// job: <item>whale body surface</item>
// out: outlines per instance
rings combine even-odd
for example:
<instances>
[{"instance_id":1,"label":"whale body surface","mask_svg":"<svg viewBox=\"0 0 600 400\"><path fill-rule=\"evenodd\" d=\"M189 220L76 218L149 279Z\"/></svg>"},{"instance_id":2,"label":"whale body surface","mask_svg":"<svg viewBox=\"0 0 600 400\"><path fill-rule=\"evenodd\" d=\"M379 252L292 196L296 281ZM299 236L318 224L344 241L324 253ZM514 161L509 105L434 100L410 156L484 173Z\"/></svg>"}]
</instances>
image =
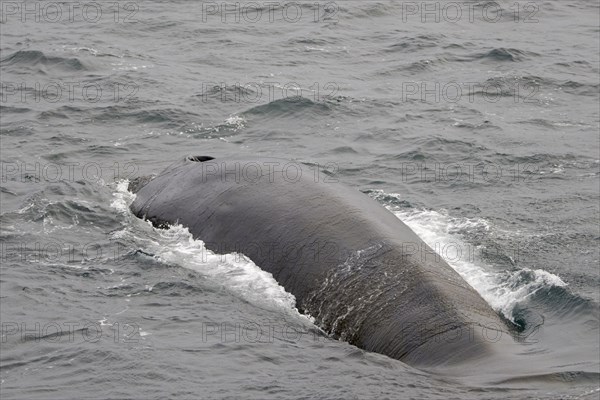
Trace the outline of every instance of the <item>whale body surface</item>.
<instances>
[{"instance_id":1,"label":"whale body surface","mask_svg":"<svg viewBox=\"0 0 600 400\"><path fill-rule=\"evenodd\" d=\"M142 179L129 185L137 195L130 207L135 216L147 219L158 227L179 223L188 228L194 238L204 241L207 248L220 254L241 252L273 276L286 290L295 296L299 310L314 317L316 324L333 336L369 351L380 353L416 366L458 365L468 361L485 360L499 343L510 340L510 331L506 324L471 286L409 228L387 209L366 195L318 171L317 167L278 159L222 159L200 156L187 158L174 164L152 179Z\"/></svg>"}]
</instances>

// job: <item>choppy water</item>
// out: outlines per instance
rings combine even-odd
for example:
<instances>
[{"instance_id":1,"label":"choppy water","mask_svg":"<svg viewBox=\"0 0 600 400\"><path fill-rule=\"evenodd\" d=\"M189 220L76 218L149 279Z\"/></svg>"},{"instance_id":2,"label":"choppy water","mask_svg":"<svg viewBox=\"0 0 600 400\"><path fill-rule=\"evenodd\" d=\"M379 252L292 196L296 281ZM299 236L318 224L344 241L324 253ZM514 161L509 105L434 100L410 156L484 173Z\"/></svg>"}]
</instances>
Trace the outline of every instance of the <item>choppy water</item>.
<instances>
[{"instance_id":1,"label":"choppy water","mask_svg":"<svg viewBox=\"0 0 600 400\"><path fill-rule=\"evenodd\" d=\"M0 389L2 398L403 398L597 398L599 389L599 92L599 10L598 1L472 2L443 2L416 3L386 0L364 1L228 4L176 1L88 3L2 2L0 59L1 87L1 356ZM520 372L509 379L467 379L440 377L330 339L294 308L294 298L250 260L238 254L217 255L209 252L181 226L159 231L130 214L126 179L157 172L186 154L276 156L316 164L385 205L435 249L497 310L526 332L520 371L530 364L534 375Z\"/></svg>"}]
</instances>

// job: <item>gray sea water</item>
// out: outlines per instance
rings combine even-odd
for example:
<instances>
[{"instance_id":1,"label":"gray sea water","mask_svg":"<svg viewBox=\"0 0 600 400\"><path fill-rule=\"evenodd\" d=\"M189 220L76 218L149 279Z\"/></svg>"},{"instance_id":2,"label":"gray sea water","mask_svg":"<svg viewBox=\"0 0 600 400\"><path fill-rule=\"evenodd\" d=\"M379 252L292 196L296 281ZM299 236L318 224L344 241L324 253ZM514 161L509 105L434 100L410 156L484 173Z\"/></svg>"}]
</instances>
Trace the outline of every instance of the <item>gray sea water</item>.
<instances>
[{"instance_id":1,"label":"gray sea water","mask_svg":"<svg viewBox=\"0 0 600 400\"><path fill-rule=\"evenodd\" d=\"M417 399L598 398L599 383L599 190L599 86L600 7L596 0L464 2L334 1L301 2L139 1L89 2L1 1L0 27L1 115L1 295L0 394L3 399L205 398L306 399ZM158 230L128 212L127 180L157 172L187 154L218 157L255 155L287 158L355 187L385 205L419 234L501 314L524 331L523 355L513 377L467 378L440 376L329 338L295 308L294 298L243 255L210 253L181 226Z\"/></svg>"}]
</instances>

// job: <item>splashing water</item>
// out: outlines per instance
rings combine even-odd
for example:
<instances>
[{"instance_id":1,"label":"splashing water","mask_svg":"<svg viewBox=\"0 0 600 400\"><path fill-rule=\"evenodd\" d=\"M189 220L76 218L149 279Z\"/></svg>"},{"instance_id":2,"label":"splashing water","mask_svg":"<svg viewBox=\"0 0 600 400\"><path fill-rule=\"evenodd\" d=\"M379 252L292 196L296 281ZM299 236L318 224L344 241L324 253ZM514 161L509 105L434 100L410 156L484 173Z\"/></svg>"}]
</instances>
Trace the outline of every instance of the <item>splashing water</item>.
<instances>
[{"instance_id":1,"label":"splashing water","mask_svg":"<svg viewBox=\"0 0 600 400\"><path fill-rule=\"evenodd\" d=\"M217 254L207 249L203 241L194 239L189 230L181 225L175 225L165 229L154 229L147 221L150 231L143 237L137 236L134 229L129 225L123 230L113 233L114 237L130 239L149 253L158 261L167 264L176 265L194 270L216 285L223 285L233 293L254 304L286 310L294 310L296 315L300 315L295 307L295 297L278 284L271 274L261 269L247 257L240 253ZM128 207L135 198L135 194L128 191L128 181L120 181L117 185L111 206L121 213L132 215Z\"/></svg>"},{"instance_id":2,"label":"splashing water","mask_svg":"<svg viewBox=\"0 0 600 400\"><path fill-rule=\"evenodd\" d=\"M497 272L482 260L476 257L476 252L481 251L481 246L474 246L465 242L458 232L478 230L488 232L491 228L489 223L482 219L453 218L442 212L427 210L419 210L401 211L390 209L393 213L413 230L474 288L495 310L502 313L505 317L514 322L513 312L516 305L525 300L542 288L553 286L567 286L558 276L541 269L533 270L526 268L515 271Z\"/></svg>"}]
</instances>

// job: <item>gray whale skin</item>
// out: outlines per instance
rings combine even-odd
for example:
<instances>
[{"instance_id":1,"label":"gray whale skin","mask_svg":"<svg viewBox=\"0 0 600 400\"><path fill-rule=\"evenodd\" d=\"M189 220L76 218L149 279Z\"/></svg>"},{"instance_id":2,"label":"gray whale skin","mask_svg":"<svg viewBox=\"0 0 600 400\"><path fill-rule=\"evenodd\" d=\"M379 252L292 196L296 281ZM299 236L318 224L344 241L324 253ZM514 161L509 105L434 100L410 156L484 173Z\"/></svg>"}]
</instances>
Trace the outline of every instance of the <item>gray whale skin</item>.
<instances>
[{"instance_id":1,"label":"gray whale skin","mask_svg":"<svg viewBox=\"0 0 600 400\"><path fill-rule=\"evenodd\" d=\"M207 248L222 254L233 252L243 253L262 269L272 274L279 284L295 296L299 310L314 317L316 324L329 334L365 350L380 353L418 367L457 367L467 362L481 364L504 343L514 343L510 328L471 286L399 219L376 201L359 191L343 185L309 165L271 158L230 158L216 159L206 156L188 156L153 178L140 178L130 183L130 190L137 194L130 208L135 215L148 220L158 227L178 223L188 228L194 237L205 242Z\"/></svg>"}]
</instances>

